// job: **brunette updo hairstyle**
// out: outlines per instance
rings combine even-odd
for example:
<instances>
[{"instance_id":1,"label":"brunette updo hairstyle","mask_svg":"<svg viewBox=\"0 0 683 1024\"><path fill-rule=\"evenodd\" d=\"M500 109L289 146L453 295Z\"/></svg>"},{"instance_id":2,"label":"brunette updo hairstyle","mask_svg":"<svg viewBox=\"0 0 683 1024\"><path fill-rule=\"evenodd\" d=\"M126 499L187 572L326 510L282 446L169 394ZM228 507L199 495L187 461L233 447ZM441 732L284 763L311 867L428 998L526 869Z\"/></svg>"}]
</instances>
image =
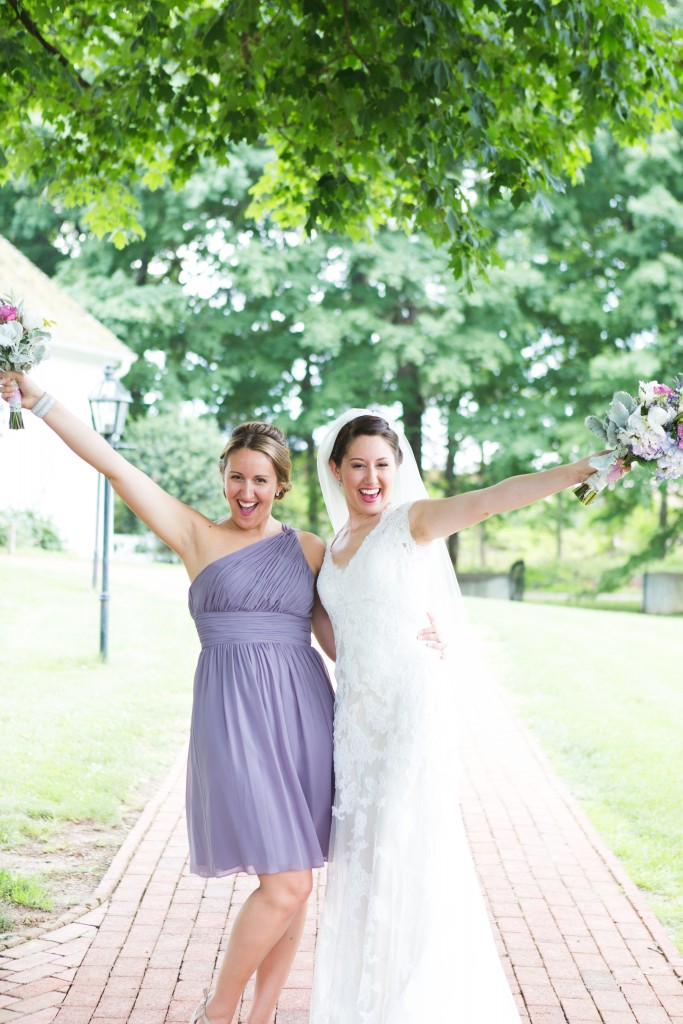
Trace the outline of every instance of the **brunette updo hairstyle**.
<instances>
[{"instance_id":1,"label":"brunette updo hairstyle","mask_svg":"<svg viewBox=\"0 0 683 1024\"><path fill-rule=\"evenodd\" d=\"M224 477L230 455L241 449L248 449L265 454L270 460L275 471L278 483L278 491L275 496L276 500L283 497L291 488L291 459L289 447L284 433L276 426L259 421L254 421L241 424L236 427L220 455L218 462L221 479Z\"/></svg>"},{"instance_id":2,"label":"brunette updo hairstyle","mask_svg":"<svg viewBox=\"0 0 683 1024\"><path fill-rule=\"evenodd\" d=\"M393 451L397 467L402 464L403 454L400 448L399 439L396 433L382 417L371 415L361 415L345 424L338 433L331 452L330 459L335 465L339 467L351 444L355 439L361 436L378 436L383 438L389 445Z\"/></svg>"}]
</instances>

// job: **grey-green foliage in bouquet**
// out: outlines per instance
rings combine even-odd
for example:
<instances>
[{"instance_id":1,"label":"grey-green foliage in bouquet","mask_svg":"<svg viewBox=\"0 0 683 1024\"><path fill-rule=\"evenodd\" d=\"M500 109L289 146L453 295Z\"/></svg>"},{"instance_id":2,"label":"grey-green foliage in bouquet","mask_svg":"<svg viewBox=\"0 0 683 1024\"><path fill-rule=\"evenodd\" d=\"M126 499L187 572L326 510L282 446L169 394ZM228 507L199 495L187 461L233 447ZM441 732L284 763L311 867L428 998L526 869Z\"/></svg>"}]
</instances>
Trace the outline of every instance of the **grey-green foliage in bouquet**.
<instances>
[{"instance_id":1,"label":"grey-green foliage in bouquet","mask_svg":"<svg viewBox=\"0 0 683 1024\"><path fill-rule=\"evenodd\" d=\"M604 421L593 415L586 418L585 425L603 441L610 451L592 458L590 463L597 471L588 480L573 491L583 504L589 505L599 492L622 476L626 469L635 463L654 468L658 482L675 479L683 475L683 375L677 375L671 388L656 381L640 382L637 399L622 390L613 396Z\"/></svg>"}]
</instances>

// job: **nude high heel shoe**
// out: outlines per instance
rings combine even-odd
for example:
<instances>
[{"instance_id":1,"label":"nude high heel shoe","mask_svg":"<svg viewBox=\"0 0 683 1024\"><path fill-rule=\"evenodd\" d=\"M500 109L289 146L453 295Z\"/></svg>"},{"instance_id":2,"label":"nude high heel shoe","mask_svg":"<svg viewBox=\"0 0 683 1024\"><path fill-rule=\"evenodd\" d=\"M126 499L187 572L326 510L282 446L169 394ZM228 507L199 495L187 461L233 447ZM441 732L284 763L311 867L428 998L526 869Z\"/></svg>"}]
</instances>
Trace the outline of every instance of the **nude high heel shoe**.
<instances>
[{"instance_id":1,"label":"nude high heel shoe","mask_svg":"<svg viewBox=\"0 0 683 1024\"><path fill-rule=\"evenodd\" d=\"M210 994L208 988L204 988L203 997L194 1012L189 1023L190 1024L211 1024L206 1013L206 1007Z\"/></svg>"}]
</instances>

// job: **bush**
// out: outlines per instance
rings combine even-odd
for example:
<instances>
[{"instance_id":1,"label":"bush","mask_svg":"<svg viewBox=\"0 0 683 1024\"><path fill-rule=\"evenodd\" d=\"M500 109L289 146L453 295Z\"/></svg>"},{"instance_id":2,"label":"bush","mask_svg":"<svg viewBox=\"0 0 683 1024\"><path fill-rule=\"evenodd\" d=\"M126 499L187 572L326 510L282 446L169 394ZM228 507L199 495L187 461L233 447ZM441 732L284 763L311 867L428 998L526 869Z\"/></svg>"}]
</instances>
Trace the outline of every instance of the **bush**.
<instances>
[{"instance_id":1,"label":"bush","mask_svg":"<svg viewBox=\"0 0 683 1024\"><path fill-rule=\"evenodd\" d=\"M17 547L37 547L43 550L54 551L61 551L64 547L63 541L60 537L52 521L31 510L8 510L0 511L0 547L9 548L12 526L15 532L14 541Z\"/></svg>"}]
</instances>

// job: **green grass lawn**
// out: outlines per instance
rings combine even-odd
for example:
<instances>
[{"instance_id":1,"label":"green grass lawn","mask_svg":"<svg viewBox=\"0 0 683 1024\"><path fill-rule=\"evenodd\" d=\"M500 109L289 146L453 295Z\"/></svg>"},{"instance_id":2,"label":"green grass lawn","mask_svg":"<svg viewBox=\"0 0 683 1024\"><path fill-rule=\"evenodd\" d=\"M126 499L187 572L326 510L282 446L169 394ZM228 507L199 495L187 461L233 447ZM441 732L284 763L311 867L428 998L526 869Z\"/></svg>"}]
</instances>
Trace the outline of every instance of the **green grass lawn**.
<instances>
[{"instance_id":1,"label":"green grass lawn","mask_svg":"<svg viewBox=\"0 0 683 1024\"><path fill-rule=\"evenodd\" d=\"M683 620L679 617L646 616L624 612L597 611L557 606L469 599L468 606L472 619L490 640L494 664L521 717L534 732L544 752L581 803L608 846L620 857L630 877L647 893L652 907L683 950L683 637Z\"/></svg>"},{"instance_id":2,"label":"green grass lawn","mask_svg":"<svg viewBox=\"0 0 683 1024\"><path fill-rule=\"evenodd\" d=\"M10 851L9 864L21 864L26 850L51 852L67 822L115 826L125 813L141 806L178 755L187 733L198 641L184 601L182 570L175 566L112 567L109 660L106 665L98 658L100 600L90 584L89 566L60 556L23 560L21 565L0 555L0 620L2 624L0 667L0 851ZM108 838L94 829L86 838L92 846ZM60 885L60 872L47 883Z\"/></svg>"}]
</instances>

